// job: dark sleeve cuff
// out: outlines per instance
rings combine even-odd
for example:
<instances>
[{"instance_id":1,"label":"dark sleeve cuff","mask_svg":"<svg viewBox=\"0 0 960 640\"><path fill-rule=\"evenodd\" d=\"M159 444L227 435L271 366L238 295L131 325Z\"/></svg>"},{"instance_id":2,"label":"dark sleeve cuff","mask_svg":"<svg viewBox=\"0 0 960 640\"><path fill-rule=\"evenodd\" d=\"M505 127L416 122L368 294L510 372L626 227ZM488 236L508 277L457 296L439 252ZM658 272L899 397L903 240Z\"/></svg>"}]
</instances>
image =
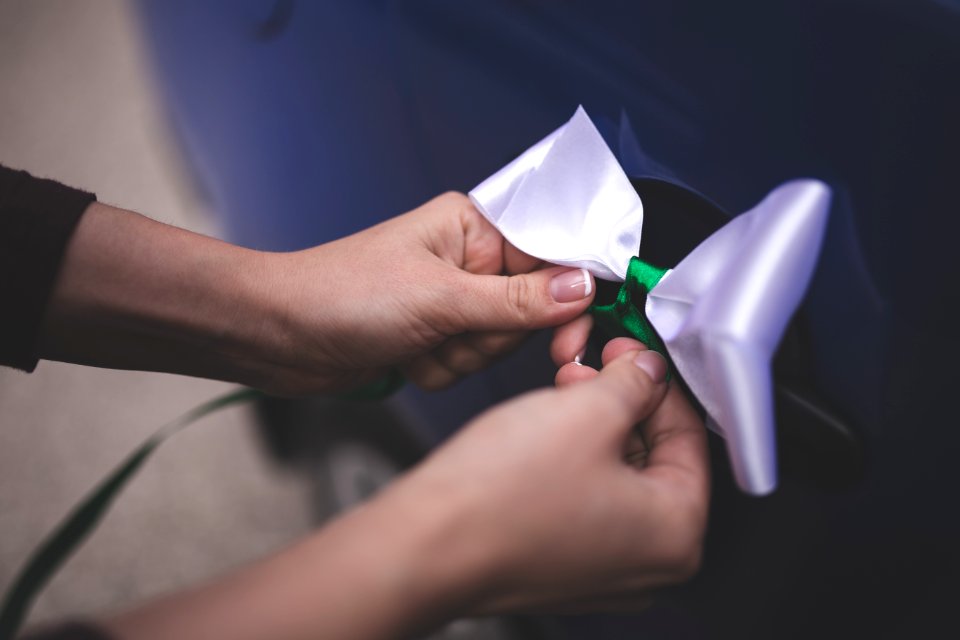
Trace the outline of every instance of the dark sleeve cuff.
<instances>
[{"instance_id":1,"label":"dark sleeve cuff","mask_svg":"<svg viewBox=\"0 0 960 640\"><path fill-rule=\"evenodd\" d=\"M67 244L84 211L97 198L93 194L71 188L50 180L36 178L24 171L16 171L0 166L0 300L3 310L0 314L0 364L32 372L38 362L37 347L41 322L61 265Z\"/></svg>"},{"instance_id":2,"label":"dark sleeve cuff","mask_svg":"<svg viewBox=\"0 0 960 640\"><path fill-rule=\"evenodd\" d=\"M83 622L72 622L35 631L31 631L22 636L18 636L18 640L113 640L111 636L107 635L105 632L90 624Z\"/></svg>"}]
</instances>

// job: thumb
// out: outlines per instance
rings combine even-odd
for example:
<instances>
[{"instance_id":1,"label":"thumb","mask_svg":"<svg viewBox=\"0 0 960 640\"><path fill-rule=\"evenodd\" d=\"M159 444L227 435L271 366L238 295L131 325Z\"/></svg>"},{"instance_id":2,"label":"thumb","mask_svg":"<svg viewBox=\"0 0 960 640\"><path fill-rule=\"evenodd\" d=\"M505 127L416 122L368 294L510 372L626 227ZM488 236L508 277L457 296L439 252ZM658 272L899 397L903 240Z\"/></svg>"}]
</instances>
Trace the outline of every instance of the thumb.
<instances>
[{"instance_id":1,"label":"thumb","mask_svg":"<svg viewBox=\"0 0 960 640\"><path fill-rule=\"evenodd\" d=\"M556 326L574 319L585 311L593 299L596 287L593 277L585 268L553 267L509 276L475 275L463 272L458 288L460 299L455 307L462 330L525 330Z\"/></svg>"},{"instance_id":2,"label":"thumb","mask_svg":"<svg viewBox=\"0 0 960 640\"><path fill-rule=\"evenodd\" d=\"M662 402L667 392L666 378L668 365L664 357L654 351L636 350L625 353L608 364L593 378L570 387L571 392L585 394L582 401L596 407L598 422L608 425L619 433L627 431L650 416Z\"/></svg>"}]
</instances>

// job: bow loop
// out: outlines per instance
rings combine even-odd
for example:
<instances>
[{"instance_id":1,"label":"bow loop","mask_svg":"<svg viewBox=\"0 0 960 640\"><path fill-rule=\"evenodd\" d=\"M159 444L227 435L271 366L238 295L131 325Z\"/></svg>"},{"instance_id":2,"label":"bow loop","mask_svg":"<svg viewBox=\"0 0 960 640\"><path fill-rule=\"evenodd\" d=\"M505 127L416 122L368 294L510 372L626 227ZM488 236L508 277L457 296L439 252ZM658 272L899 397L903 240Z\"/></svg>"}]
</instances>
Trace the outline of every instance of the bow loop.
<instances>
[{"instance_id":1,"label":"bow loop","mask_svg":"<svg viewBox=\"0 0 960 640\"><path fill-rule=\"evenodd\" d=\"M469 195L476 207L501 233L509 242L531 256L558 265L585 268L598 278L623 282L629 261L640 245L643 216L642 203L616 159L581 106L569 121L471 191Z\"/></svg>"}]
</instances>

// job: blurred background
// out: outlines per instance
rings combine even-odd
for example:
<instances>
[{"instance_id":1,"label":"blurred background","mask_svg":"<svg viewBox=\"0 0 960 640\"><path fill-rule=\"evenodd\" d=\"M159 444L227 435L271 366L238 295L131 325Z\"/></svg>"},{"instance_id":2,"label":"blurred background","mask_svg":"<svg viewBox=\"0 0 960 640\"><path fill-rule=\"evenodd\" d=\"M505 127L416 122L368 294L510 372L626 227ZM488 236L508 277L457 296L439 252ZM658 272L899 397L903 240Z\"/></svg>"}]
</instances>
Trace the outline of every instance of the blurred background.
<instances>
[{"instance_id":1,"label":"blurred background","mask_svg":"<svg viewBox=\"0 0 960 640\"><path fill-rule=\"evenodd\" d=\"M747 498L734 488L720 439L712 439L715 490L704 570L691 584L663 594L645 615L460 621L440 633L461 638L689 638L914 637L953 623L960 527L955 495L960 485L952 364L960 352L953 319L960 300L952 281L959 273L956 152L960 139L960 11L952 0L664 2L415 1L315 2L288 0L0 1L0 162L94 191L106 202L252 247L283 251L324 242L413 207L445 189L467 190L585 106L634 182L646 206L642 258L672 265L712 230L790 177L813 176L829 182L836 195L818 272L775 361L782 486L767 499ZM382 405L350 405L328 399L268 403L218 414L170 441L139 475L92 539L55 579L33 611L33 621L110 609L192 582L272 550L373 491L483 407L553 378L542 335L506 362L439 395L407 389ZM165 375L102 371L44 362L32 376L0 369L0 588L10 580L28 552L82 494L153 428L227 386Z\"/></svg>"},{"instance_id":2,"label":"blurred background","mask_svg":"<svg viewBox=\"0 0 960 640\"><path fill-rule=\"evenodd\" d=\"M102 201L203 233L217 233L218 226L183 159L151 71L134 5L121 0L45 1L37 2L0 1L0 163L94 191ZM250 411L233 408L181 434L162 449L126 492L91 541L74 557L39 598L32 621L112 609L198 580L272 550L312 527L312 513L306 483L265 456ZM110 371L44 361L31 376L0 367L0 588L4 590L33 547L98 480L156 427L196 404L229 388L221 383L160 374Z\"/></svg>"}]
</instances>

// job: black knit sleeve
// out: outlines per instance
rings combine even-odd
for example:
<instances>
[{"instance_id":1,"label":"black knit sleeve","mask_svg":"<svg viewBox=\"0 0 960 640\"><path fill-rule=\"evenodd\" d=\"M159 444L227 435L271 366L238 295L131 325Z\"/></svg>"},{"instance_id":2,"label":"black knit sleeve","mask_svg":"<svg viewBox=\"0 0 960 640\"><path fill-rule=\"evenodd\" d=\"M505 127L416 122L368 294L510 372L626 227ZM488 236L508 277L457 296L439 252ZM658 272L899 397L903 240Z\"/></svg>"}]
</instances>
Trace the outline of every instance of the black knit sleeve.
<instances>
[{"instance_id":1,"label":"black knit sleeve","mask_svg":"<svg viewBox=\"0 0 960 640\"><path fill-rule=\"evenodd\" d=\"M40 325L57 276L67 244L83 212L96 199L93 194L71 188L50 180L36 178L24 171L17 171L0 166L0 364L32 372L37 363L37 347Z\"/></svg>"},{"instance_id":2,"label":"black knit sleeve","mask_svg":"<svg viewBox=\"0 0 960 640\"><path fill-rule=\"evenodd\" d=\"M57 626L28 632L22 636L18 636L18 640L113 640L113 638L100 629L93 625L85 622L69 622Z\"/></svg>"}]
</instances>

